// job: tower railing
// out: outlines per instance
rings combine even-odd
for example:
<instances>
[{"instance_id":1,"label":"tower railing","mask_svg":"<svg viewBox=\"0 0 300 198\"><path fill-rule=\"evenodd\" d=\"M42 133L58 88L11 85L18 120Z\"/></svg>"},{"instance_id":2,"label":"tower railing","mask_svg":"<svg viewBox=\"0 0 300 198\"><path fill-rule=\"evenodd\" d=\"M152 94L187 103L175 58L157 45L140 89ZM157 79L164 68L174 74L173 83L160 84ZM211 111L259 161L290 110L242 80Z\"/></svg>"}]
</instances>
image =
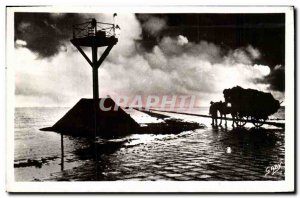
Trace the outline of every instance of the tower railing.
<instances>
[{"instance_id":1,"label":"tower railing","mask_svg":"<svg viewBox=\"0 0 300 198\"><path fill-rule=\"evenodd\" d=\"M94 36L110 38L108 37L115 37L115 25L110 23L97 22L93 20L89 21L84 23L73 25L73 39L78 38L90 37Z\"/></svg>"}]
</instances>

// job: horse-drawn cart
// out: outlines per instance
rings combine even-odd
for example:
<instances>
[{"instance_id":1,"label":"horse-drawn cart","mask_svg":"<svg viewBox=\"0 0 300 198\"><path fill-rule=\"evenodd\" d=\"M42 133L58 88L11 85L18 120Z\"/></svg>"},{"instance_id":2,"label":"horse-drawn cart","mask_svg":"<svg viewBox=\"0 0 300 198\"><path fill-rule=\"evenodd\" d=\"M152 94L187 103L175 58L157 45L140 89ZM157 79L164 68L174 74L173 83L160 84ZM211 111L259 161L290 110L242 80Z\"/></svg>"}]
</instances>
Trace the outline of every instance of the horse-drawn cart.
<instances>
[{"instance_id":1,"label":"horse-drawn cart","mask_svg":"<svg viewBox=\"0 0 300 198\"><path fill-rule=\"evenodd\" d=\"M225 89L223 92L226 104L230 104L231 113L233 116L233 122L239 127L244 126L247 122L251 122L257 127L262 126L268 118L269 116L277 112L280 107L280 102L273 97L271 93L267 93L253 89L244 89L239 86L237 86L230 89Z\"/></svg>"}]
</instances>

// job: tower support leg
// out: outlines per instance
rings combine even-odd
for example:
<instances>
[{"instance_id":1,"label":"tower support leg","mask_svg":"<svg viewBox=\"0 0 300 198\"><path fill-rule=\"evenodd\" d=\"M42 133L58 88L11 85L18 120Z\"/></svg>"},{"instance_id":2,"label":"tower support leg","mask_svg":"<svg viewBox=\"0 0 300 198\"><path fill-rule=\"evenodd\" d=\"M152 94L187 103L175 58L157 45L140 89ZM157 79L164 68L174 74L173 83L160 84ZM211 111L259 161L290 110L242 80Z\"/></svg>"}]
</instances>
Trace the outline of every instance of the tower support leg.
<instances>
[{"instance_id":1,"label":"tower support leg","mask_svg":"<svg viewBox=\"0 0 300 198\"><path fill-rule=\"evenodd\" d=\"M93 75L93 99L97 101L99 98L98 83L98 69L97 67L93 67L92 71Z\"/></svg>"},{"instance_id":2,"label":"tower support leg","mask_svg":"<svg viewBox=\"0 0 300 198\"><path fill-rule=\"evenodd\" d=\"M93 66L92 70L93 74L93 98L94 100L98 100L99 96L98 87L98 74L97 57L97 48L98 47L94 46L92 48L92 60Z\"/></svg>"},{"instance_id":3,"label":"tower support leg","mask_svg":"<svg viewBox=\"0 0 300 198\"><path fill-rule=\"evenodd\" d=\"M94 110L94 121L95 135L95 139L96 141L98 130L98 125L97 120L98 122L97 108L99 108L98 101L99 97L98 86L98 76L97 55L97 46L95 46L95 42L92 47L92 65L93 83L93 92ZM97 144L98 143L94 142L95 148L95 168L96 178L97 180L98 172L98 151Z\"/></svg>"}]
</instances>

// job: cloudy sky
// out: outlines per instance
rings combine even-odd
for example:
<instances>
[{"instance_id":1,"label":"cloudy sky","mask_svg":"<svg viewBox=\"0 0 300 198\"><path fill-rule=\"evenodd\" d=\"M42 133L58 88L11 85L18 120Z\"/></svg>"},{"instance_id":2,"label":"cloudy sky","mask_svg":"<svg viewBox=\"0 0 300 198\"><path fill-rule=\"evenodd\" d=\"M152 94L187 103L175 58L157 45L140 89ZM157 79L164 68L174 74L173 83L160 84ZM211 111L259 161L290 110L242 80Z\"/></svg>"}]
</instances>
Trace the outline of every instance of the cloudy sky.
<instances>
[{"instance_id":1,"label":"cloudy sky","mask_svg":"<svg viewBox=\"0 0 300 198\"><path fill-rule=\"evenodd\" d=\"M152 95L195 95L197 99L197 105L207 106L210 100L221 100L223 89L239 85L245 88L253 88L272 93L280 101L284 101L285 41L285 19L284 14L118 14L117 22L121 28L121 34L118 42L102 65L99 70L99 95L103 97L107 95L114 97L121 95L132 97L139 95L145 96ZM15 13L15 68L16 87L15 92L17 106L72 106L82 97L92 98L92 71L90 66L70 42L72 35L72 25L93 18L105 22L113 22L112 14L101 14Z\"/></svg>"}]
</instances>

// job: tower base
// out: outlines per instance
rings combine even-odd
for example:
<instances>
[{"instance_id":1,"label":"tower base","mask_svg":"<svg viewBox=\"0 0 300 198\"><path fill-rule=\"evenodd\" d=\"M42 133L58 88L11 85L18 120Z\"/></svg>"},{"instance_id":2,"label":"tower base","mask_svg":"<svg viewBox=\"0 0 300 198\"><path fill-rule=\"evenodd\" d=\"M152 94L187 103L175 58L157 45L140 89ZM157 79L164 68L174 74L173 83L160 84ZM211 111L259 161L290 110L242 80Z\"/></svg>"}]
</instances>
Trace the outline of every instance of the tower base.
<instances>
[{"instance_id":1,"label":"tower base","mask_svg":"<svg viewBox=\"0 0 300 198\"><path fill-rule=\"evenodd\" d=\"M119 107L114 112L115 102L110 98L102 98L97 101L96 115L97 121L95 126L95 115L94 108L95 104L93 99L82 99L71 109L58 121L51 127L42 129L41 130L47 131L51 131L60 132L66 134L78 136L98 136L104 138L115 138L133 133L135 133L140 128L139 124L135 122L135 120L131 118L129 114L128 114ZM104 105L106 108L111 107L111 110L105 111L101 110L99 106L99 101L105 99ZM94 129L97 128L97 130Z\"/></svg>"}]
</instances>

